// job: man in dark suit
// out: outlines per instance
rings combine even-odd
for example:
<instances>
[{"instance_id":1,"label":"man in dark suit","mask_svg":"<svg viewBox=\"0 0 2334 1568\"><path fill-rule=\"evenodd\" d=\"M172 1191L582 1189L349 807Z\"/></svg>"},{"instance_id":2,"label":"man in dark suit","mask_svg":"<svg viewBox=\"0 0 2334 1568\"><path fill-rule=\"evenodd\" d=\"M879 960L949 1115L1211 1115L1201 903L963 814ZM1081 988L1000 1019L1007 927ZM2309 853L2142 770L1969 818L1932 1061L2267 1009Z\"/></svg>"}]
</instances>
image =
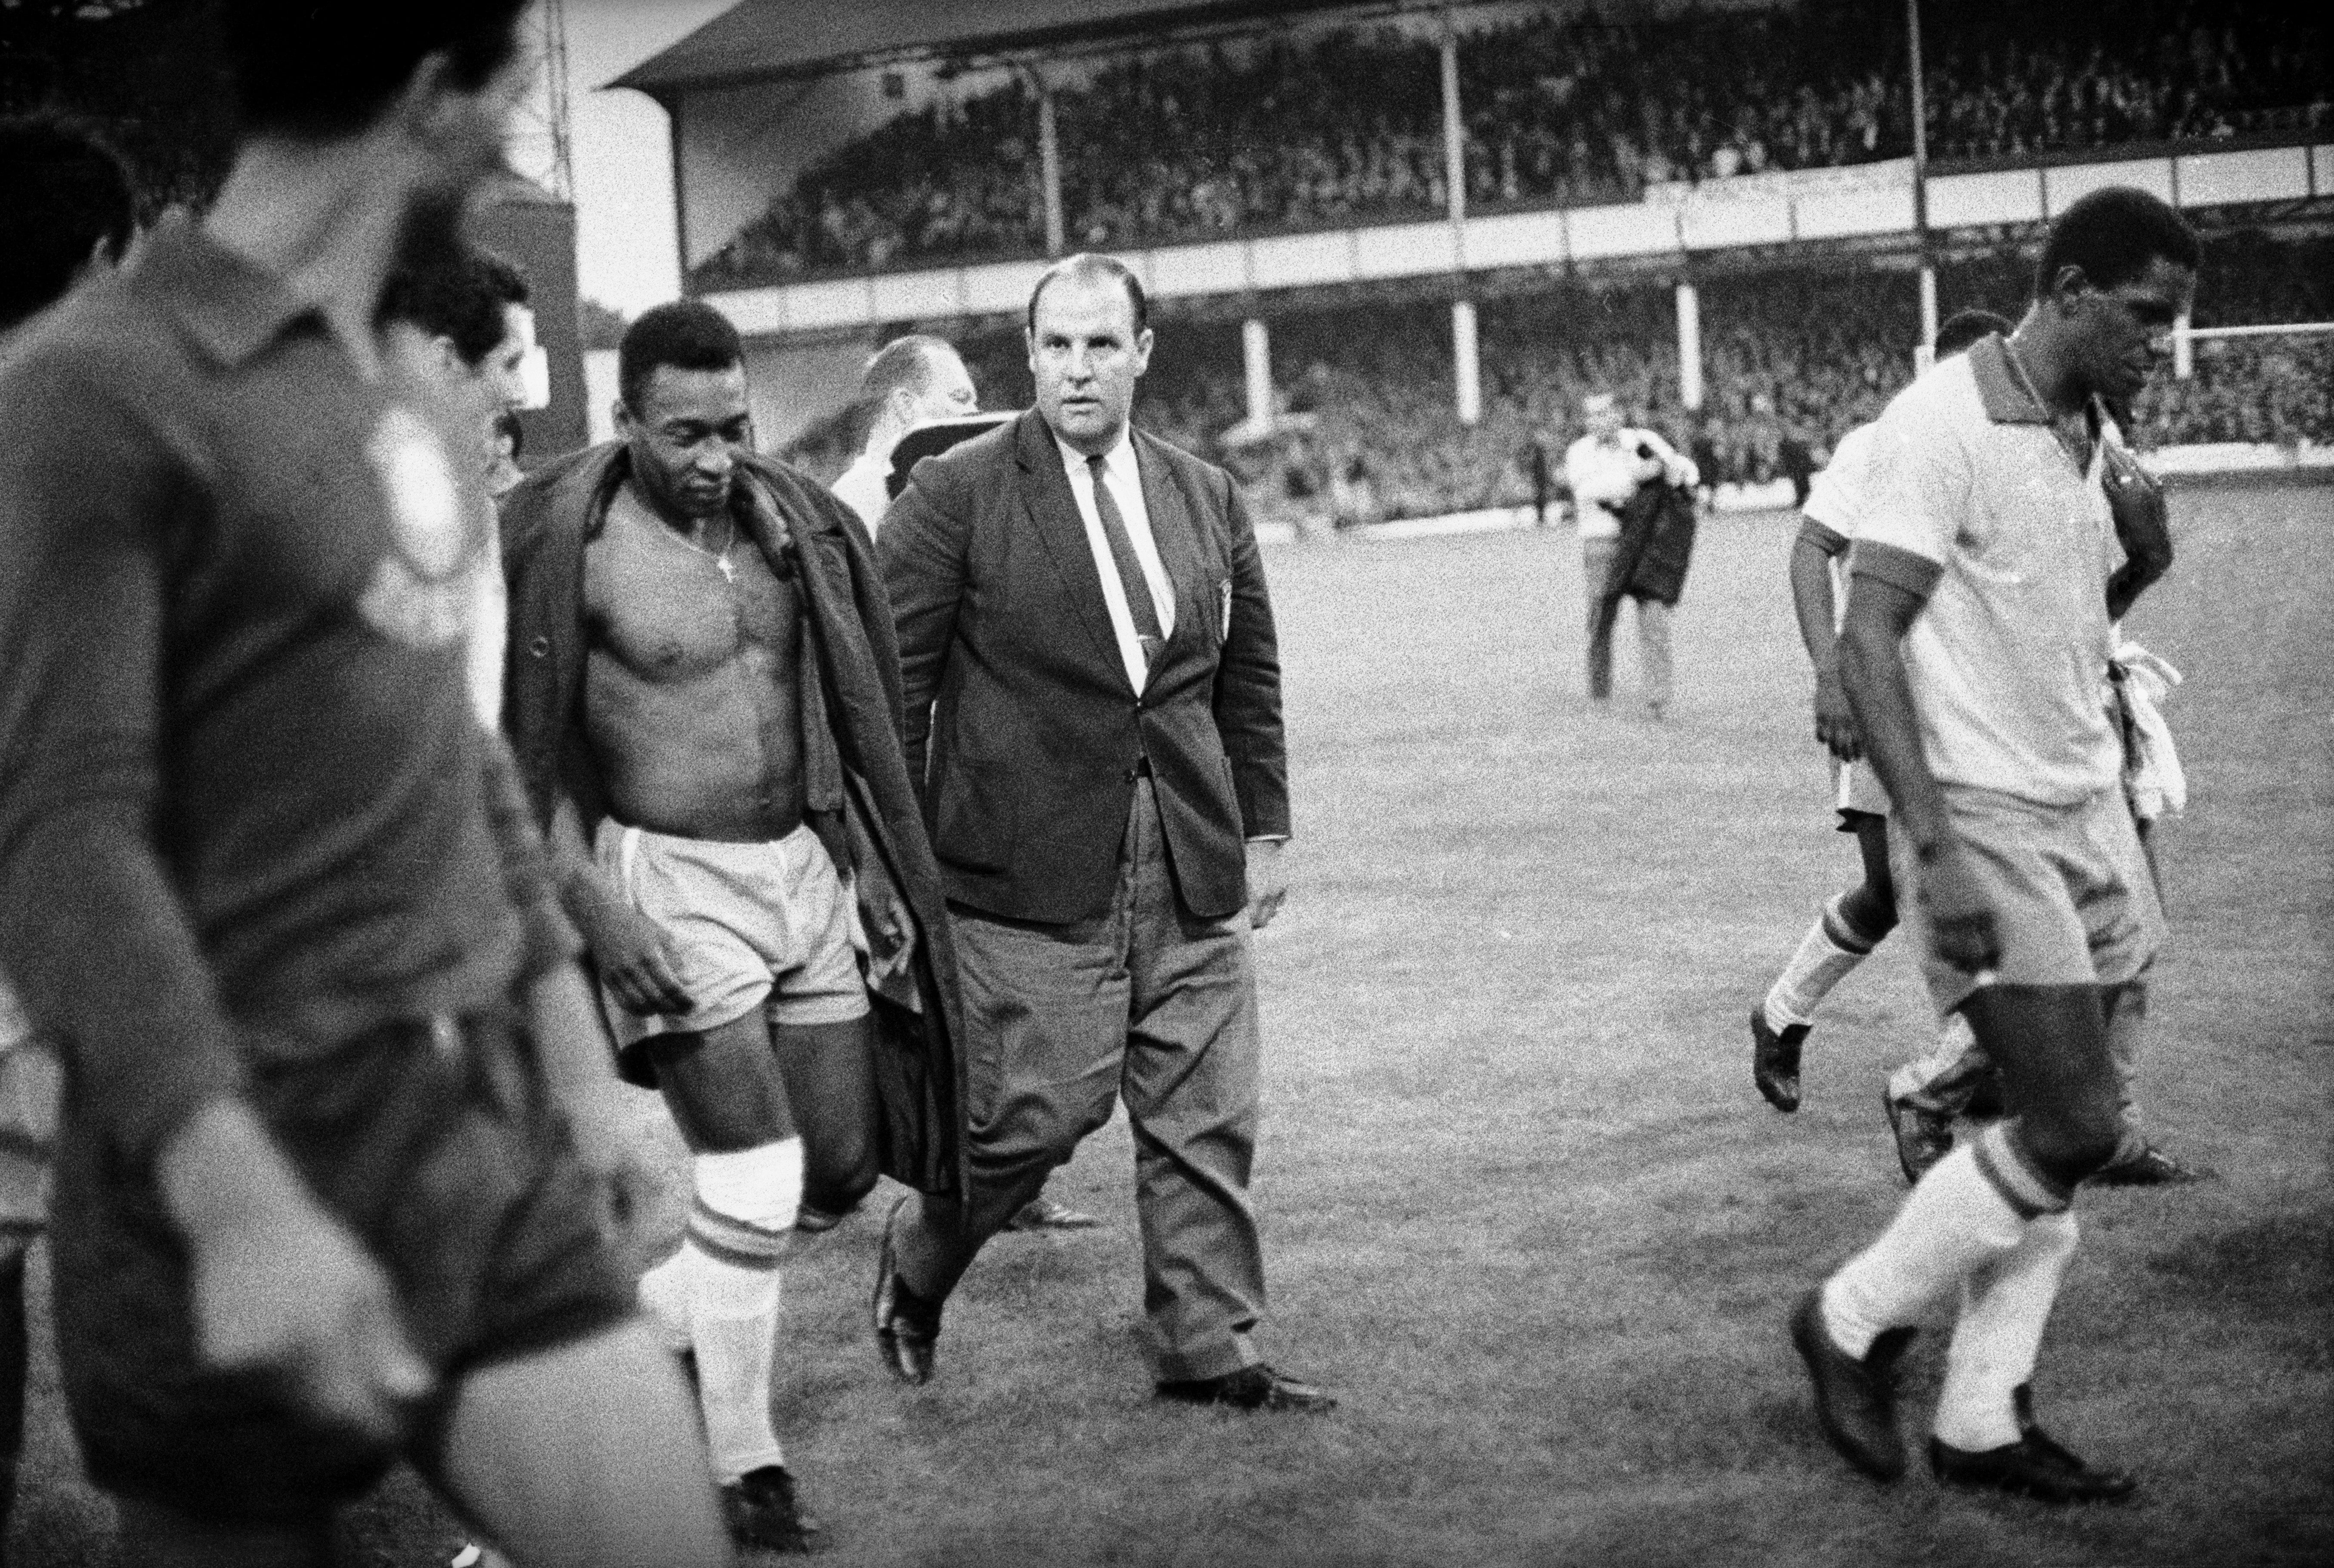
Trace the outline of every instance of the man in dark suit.
<instances>
[{"instance_id":1,"label":"man in dark suit","mask_svg":"<svg viewBox=\"0 0 2334 1568\"><path fill-rule=\"evenodd\" d=\"M966 1012L968 1188L962 1201L910 1196L887 1221L873 1313L888 1366L910 1383L930 1377L943 1302L979 1250L1124 1097L1134 1130L1152 1362L1162 1397L1250 1409L1327 1409L1333 1398L1261 1362L1249 1338L1265 1307L1261 1246L1246 1197L1258 1119L1259 1046L1249 929L1269 921L1286 892L1278 858L1289 828L1275 628L1257 544L1230 476L1131 427L1129 410L1153 343L1140 281L1113 258L1080 255L1049 268L1032 293L1027 333L1037 406L1013 423L923 463L889 514L878 549L899 630L910 773L921 792L950 901Z\"/></svg>"}]
</instances>

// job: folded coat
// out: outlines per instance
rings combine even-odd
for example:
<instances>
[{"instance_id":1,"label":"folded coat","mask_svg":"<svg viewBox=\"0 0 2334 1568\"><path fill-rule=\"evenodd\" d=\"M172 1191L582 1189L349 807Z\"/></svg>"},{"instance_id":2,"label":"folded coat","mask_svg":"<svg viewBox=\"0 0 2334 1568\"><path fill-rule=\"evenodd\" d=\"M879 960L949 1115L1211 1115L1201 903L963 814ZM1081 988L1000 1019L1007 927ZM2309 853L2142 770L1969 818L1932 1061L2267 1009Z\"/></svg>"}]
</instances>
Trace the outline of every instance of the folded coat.
<instances>
[{"instance_id":1,"label":"folded coat","mask_svg":"<svg viewBox=\"0 0 2334 1568\"><path fill-rule=\"evenodd\" d=\"M1684 487L1657 481L1642 484L1619 513L1620 526L1615 556L1605 591L1608 598L1625 596L1674 605L1680 600L1693 546L1697 522L1693 496Z\"/></svg>"}]
</instances>

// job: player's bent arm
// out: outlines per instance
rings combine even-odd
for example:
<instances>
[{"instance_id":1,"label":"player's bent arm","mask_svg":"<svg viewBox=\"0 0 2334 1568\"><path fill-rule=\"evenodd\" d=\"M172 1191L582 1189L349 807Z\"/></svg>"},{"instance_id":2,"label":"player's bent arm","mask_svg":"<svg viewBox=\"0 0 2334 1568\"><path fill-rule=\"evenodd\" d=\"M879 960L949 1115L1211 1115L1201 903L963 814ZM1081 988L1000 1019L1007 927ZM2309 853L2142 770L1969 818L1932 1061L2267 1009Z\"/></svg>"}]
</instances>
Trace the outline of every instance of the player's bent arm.
<instances>
[{"instance_id":1,"label":"player's bent arm","mask_svg":"<svg viewBox=\"0 0 2334 1568\"><path fill-rule=\"evenodd\" d=\"M551 871L562 907L578 929L601 976L626 1010L641 1015L681 1014L690 1009L690 999L679 974L677 957L662 928L631 907L600 871L585 836L581 813L572 795L563 789L555 794L545 837Z\"/></svg>"},{"instance_id":2,"label":"player's bent arm","mask_svg":"<svg viewBox=\"0 0 2334 1568\"><path fill-rule=\"evenodd\" d=\"M1811 517L1803 517L1789 559L1788 576L1799 630L1812 667L1819 676L1837 666L1837 617L1831 563L1848 549L1847 540Z\"/></svg>"},{"instance_id":3,"label":"player's bent arm","mask_svg":"<svg viewBox=\"0 0 2334 1568\"><path fill-rule=\"evenodd\" d=\"M143 435L140 413L53 368L21 365L0 390L0 425L13 433L0 458L0 959L37 1019L70 1043L80 1104L71 1136L101 1138L130 1169L150 1172L191 1265L196 1342L212 1362L275 1373L303 1409L366 1431L383 1431L429 1378L405 1344L381 1275L345 1231L316 1204L241 1095L241 1058L207 964L150 835L159 809L164 521L198 511L202 500Z\"/></svg>"},{"instance_id":4,"label":"player's bent arm","mask_svg":"<svg viewBox=\"0 0 2334 1568\"><path fill-rule=\"evenodd\" d=\"M1837 646L1842 685L1865 743L1866 755L1890 797L1895 819L1920 853L1951 833L1941 796L1923 751L1909 680L1902 655L1902 640L1922 611L1941 572L1934 562L1886 545L1868 544L1859 552Z\"/></svg>"},{"instance_id":5,"label":"player's bent arm","mask_svg":"<svg viewBox=\"0 0 2334 1568\"><path fill-rule=\"evenodd\" d=\"M1965 972L1981 973L1999 962L1999 945L1992 916L1972 876L1939 786L1926 762L1902 649L1903 640L1921 613L1941 573L1936 563L1907 551L1867 541L1859 545L1840 640L1842 682L1864 743L1865 755L1889 794L1893 822L1909 839L1919 871L1917 894L1926 906L1940 956Z\"/></svg>"},{"instance_id":6,"label":"player's bent arm","mask_svg":"<svg viewBox=\"0 0 2334 1568\"><path fill-rule=\"evenodd\" d=\"M1789 579L1798 626L1816 677L1814 718L1816 737L1843 761L1854 761L1861 753L1857 729L1838 679L1837 617L1831 562L1849 547L1847 539L1811 517L1806 517L1792 547L1789 566Z\"/></svg>"},{"instance_id":7,"label":"player's bent arm","mask_svg":"<svg viewBox=\"0 0 2334 1568\"><path fill-rule=\"evenodd\" d=\"M35 1023L69 1044L82 1107L133 1168L143 1169L159 1144L206 1102L241 1090L240 1054L205 956L151 836L159 812L165 519L185 517L199 527L199 502L148 436L140 414L56 363L22 361L0 390L0 963Z\"/></svg>"}]
</instances>

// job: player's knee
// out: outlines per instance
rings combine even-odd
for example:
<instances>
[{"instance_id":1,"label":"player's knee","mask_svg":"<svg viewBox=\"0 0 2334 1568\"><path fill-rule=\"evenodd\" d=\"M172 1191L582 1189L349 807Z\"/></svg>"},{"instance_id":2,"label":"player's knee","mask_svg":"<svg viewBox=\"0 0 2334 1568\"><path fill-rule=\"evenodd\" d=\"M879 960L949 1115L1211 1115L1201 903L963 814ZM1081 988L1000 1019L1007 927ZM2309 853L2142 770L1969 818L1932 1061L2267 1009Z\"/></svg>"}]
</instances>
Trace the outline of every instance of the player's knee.
<instances>
[{"instance_id":1,"label":"player's knee","mask_svg":"<svg viewBox=\"0 0 2334 1568\"><path fill-rule=\"evenodd\" d=\"M863 1132L844 1139L815 1138L808 1142L803 1204L807 1207L837 1216L850 1212L873 1189L880 1173L873 1140Z\"/></svg>"},{"instance_id":2,"label":"player's knee","mask_svg":"<svg viewBox=\"0 0 2334 1568\"><path fill-rule=\"evenodd\" d=\"M1839 906L1840 916L1856 936L1869 945L1876 945L1895 929L1899 918L1892 890L1876 890L1868 880L1842 896Z\"/></svg>"},{"instance_id":3,"label":"player's knee","mask_svg":"<svg viewBox=\"0 0 2334 1568\"><path fill-rule=\"evenodd\" d=\"M2122 1135L2119 1110L2113 1094L2088 1093L2061 1105L2032 1108L2021 1119L2021 1141L2036 1164L2058 1181L2070 1188L2110 1162L2117 1152Z\"/></svg>"}]
</instances>

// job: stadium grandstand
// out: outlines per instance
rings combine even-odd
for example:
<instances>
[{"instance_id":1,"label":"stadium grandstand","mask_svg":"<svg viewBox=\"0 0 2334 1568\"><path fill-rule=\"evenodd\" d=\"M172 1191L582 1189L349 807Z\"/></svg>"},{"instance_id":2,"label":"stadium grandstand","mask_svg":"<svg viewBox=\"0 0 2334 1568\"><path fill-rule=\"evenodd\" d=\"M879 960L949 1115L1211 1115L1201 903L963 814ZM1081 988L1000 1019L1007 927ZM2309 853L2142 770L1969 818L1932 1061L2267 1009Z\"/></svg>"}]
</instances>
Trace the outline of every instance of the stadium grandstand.
<instances>
[{"instance_id":1,"label":"stadium grandstand","mask_svg":"<svg viewBox=\"0 0 2334 1568\"><path fill-rule=\"evenodd\" d=\"M2209 238L2198 327L2326 322L2334 249L2334 79L2322 16L2269 0L2142 0L2109 12L1985 0L1923 8L1921 114L1914 115L1906 9L1890 0L1702 6L1521 0L1479 4L1032 3L974 6L747 0L622 78L670 112L687 286L731 313L757 345L764 431L822 471L844 459L839 408L867 347L898 330L938 330L963 342L991 407L1027 396L1015 314L1046 255L1097 247L1129 256L1153 291L1162 343L1144 418L1250 478L1261 510L1361 520L1528 502L1534 446L1558 450L1576 433L1579 393L1611 386L1729 483L1766 481L1872 414L1907 375L1939 313L1973 304L2015 313L2041 223L2085 189L2130 182L2177 201ZM2275 334L2194 343L2187 368L2135 411L2144 443L2326 441L2334 435L2334 338Z\"/></svg>"}]
</instances>

